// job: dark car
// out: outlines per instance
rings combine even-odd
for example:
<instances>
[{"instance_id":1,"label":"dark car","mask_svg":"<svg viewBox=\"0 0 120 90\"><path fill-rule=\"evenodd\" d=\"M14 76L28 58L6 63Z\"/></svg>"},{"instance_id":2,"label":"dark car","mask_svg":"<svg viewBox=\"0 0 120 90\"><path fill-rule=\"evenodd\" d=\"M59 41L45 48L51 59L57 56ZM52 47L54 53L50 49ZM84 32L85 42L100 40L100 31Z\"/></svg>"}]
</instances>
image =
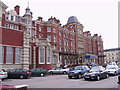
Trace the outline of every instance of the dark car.
<instances>
[{"instance_id":1,"label":"dark car","mask_svg":"<svg viewBox=\"0 0 120 90\"><path fill-rule=\"evenodd\" d=\"M69 79L74 78L82 78L82 75L87 72L89 72L90 69L89 69L87 65L82 65L80 66L76 66L74 69L69 71L68 73L68 77Z\"/></svg>"},{"instance_id":2,"label":"dark car","mask_svg":"<svg viewBox=\"0 0 120 90\"><path fill-rule=\"evenodd\" d=\"M18 89L14 86L10 85L0 84L0 90L16 90Z\"/></svg>"},{"instance_id":3,"label":"dark car","mask_svg":"<svg viewBox=\"0 0 120 90\"><path fill-rule=\"evenodd\" d=\"M120 84L120 74L118 77L118 84Z\"/></svg>"},{"instance_id":4,"label":"dark car","mask_svg":"<svg viewBox=\"0 0 120 90\"><path fill-rule=\"evenodd\" d=\"M91 79L95 80L99 80L103 78L108 78L109 76L107 72L106 70L105 72L105 68L101 66L95 66L91 68L90 72L84 74L84 79L86 80L90 79L88 80L93 80Z\"/></svg>"},{"instance_id":5,"label":"dark car","mask_svg":"<svg viewBox=\"0 0 120 90\"><path fill-rule=\"evenodd\" d=\"M25 69L13 69L9 71L8 72L8 78L18 78L22 79L27 78L30 76L31 72Z\"/></svg>"},{"instance_id":6,"label":"dark car","mask_svg":"<svg viewBox=\"0 0 120 90\"><path fill-rule=\"evenodd\" d=\"M45 76L47 74L47 70L40 68L34 68L30 70L31 74L31 76Z\"/></svg>"}]
</instances>

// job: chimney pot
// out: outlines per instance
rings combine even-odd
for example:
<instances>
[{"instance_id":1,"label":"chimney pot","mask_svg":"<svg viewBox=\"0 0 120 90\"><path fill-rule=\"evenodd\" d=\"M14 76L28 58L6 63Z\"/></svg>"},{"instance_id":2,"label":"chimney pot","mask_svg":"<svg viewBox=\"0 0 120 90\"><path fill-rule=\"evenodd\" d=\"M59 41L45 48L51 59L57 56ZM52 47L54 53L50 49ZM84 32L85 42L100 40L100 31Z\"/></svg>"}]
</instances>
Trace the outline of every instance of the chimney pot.
<instances>
[{"instance_id":1,"label":"chimney pot","mask_svg":"<svg viewBox=\"0 0 120 90\"><path fill-rule=\"evenodd\" d=\"M14 9L16 12L18 16L20 13L20 6L16 5L14 8Z\"/></svg>"}]
</instances>

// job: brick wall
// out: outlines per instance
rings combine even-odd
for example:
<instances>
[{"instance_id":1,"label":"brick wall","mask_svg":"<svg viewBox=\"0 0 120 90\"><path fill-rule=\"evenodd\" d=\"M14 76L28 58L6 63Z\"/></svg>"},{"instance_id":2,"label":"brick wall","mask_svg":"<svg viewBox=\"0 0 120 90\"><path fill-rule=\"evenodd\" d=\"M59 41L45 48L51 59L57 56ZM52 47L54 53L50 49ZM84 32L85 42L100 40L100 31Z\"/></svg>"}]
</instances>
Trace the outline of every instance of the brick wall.
<instances>
[{"instance_id":1,"label":"brick wall","mask_svg":"<svg viewBox=\"0 0 120 90\"><path fill-rule=\"evenodd\" d=\"M23 32L18 31L14 30L7 29L3 28L2 31L2 44L0 41L0 44L8 45L19 46L23 46Z\"/></svg>"}]
</instances>

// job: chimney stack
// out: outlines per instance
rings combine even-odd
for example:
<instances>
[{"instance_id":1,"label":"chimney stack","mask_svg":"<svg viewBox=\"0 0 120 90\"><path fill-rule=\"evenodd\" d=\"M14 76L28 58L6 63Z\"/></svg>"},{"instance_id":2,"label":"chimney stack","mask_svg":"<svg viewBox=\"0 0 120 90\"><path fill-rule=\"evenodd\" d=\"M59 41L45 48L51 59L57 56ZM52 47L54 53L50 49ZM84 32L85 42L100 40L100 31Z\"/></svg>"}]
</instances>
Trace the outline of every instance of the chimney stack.
<instances>
[{"instance_id":1,"label":"chimney stack","mask_svg":"<svg viewBox=\"0 0 120 90\"><path fill-rule=\"evenodd\" d=\"M16 5L14 8L14 9L16 12L18 16L20 13L20 6Z\"/></svg>"}]
</instances>

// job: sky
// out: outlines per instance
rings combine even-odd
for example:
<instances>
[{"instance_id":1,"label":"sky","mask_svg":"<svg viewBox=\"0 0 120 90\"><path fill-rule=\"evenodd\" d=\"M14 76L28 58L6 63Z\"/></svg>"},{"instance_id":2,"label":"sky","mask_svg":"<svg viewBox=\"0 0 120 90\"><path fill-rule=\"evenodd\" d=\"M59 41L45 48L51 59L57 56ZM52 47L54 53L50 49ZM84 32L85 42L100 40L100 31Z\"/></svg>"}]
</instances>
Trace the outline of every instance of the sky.
<instances>
[{"instance_id":1,"label":"sky","mask_svg":"<svg viewBox=\"0 0 120 90\"><path fill-rule=\"evenodd\" d=\"M118 1L120 0L11 0L13 1L7 0L0 0L4 3L8 6L8 7L7 11L14 8L15 5L19 5L20 7L20 14L21 16L24 15L26 7L27 8L28 4L30 9L33 13L33 19L37 19L38 15L39 16L43 17L43 20L47 21L51 16L54 17L55 17L60 20L61 24L64 25L66 24L69 17L72 16L76 16L78 20L84 27L83 31L90 31L92 35L97 33L97 34L102 36L103 41L104 49L117 48L118 46Z\"/></svg>"}]
</instances>

